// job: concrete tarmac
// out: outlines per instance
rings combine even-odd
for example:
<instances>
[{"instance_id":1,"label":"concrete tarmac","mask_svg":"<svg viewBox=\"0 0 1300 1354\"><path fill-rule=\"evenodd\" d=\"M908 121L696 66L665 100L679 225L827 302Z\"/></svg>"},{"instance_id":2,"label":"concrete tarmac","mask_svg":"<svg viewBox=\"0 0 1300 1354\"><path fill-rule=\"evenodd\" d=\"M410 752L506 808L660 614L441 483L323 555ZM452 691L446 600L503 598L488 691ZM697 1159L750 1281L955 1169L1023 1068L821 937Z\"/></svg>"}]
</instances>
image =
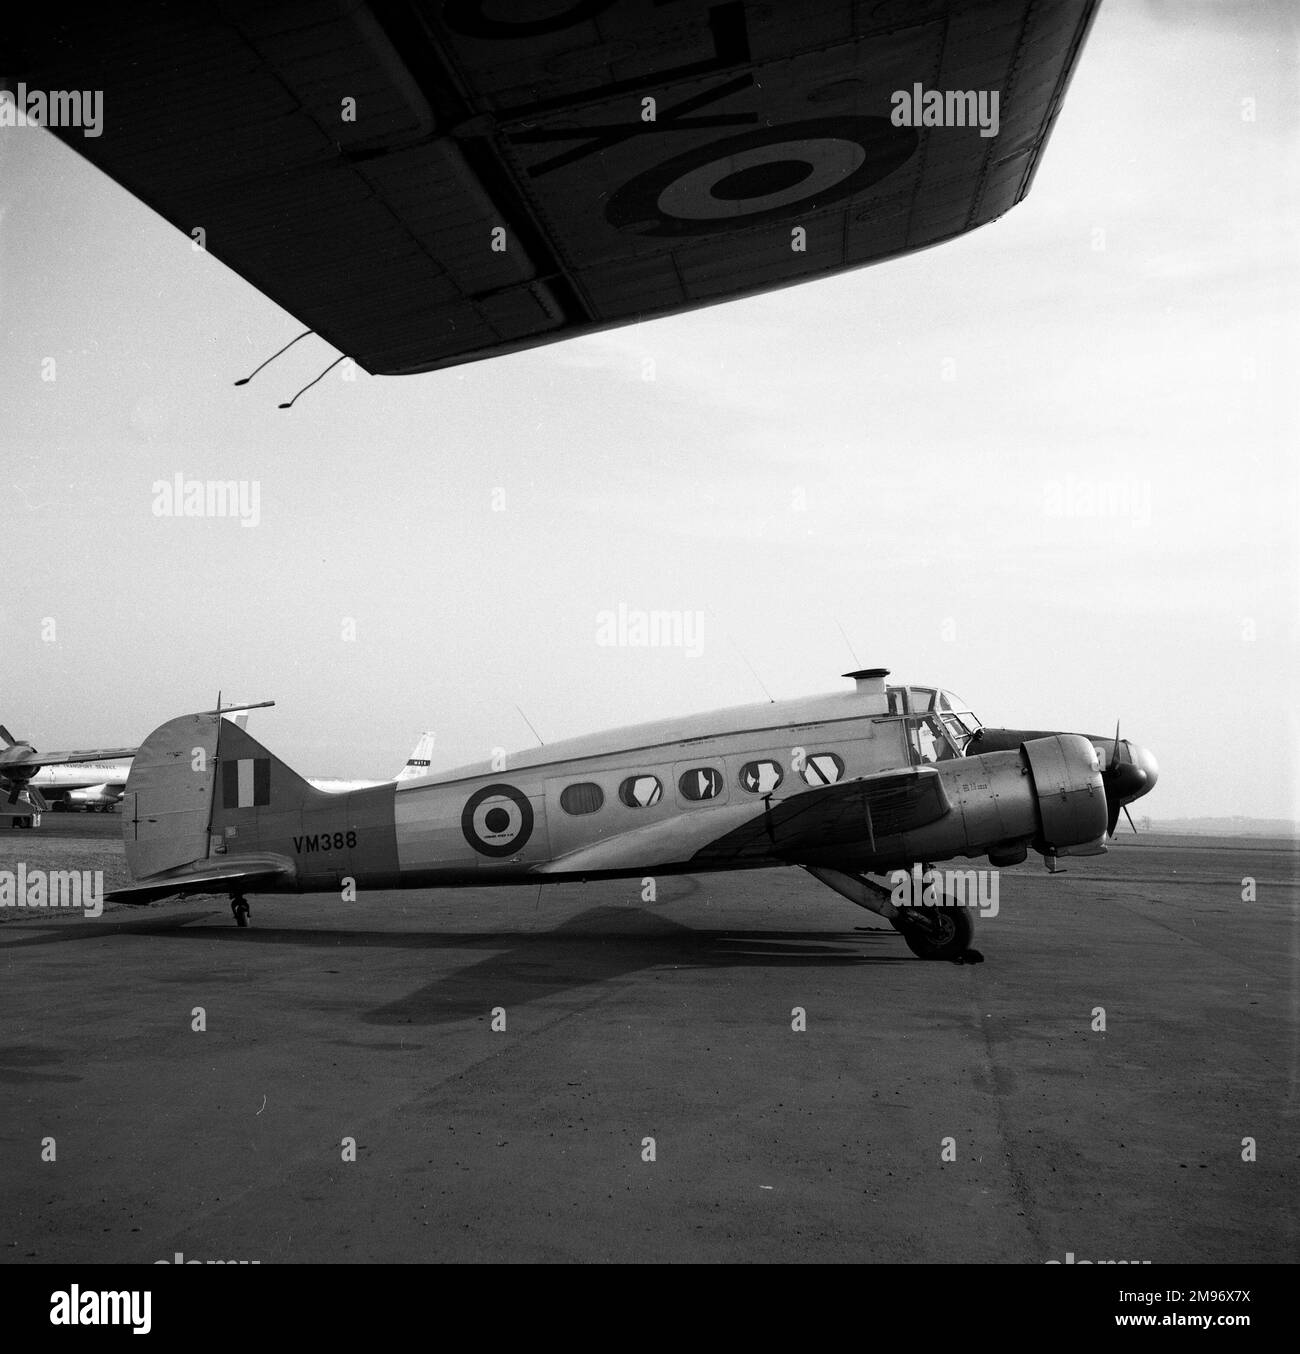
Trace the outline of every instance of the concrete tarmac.
<instances>
[{"instance_id":1,"label":"concrete tarmac","mask_svg":"<svg viewBox=\"0 0 1300 1354\"><path fill-rule=\"evenodd\" d=\"M193 899L85 916L0 908L0 1255L9 1262L208 1260L277 1262L574 1261L1044 1262L1050 1260L1293 1261L1297 1254L1297 843L1141 836L1051 878L1031 864L1000 873L997 915L977 920L978 966L918 961L893 931L795 869L659 880L651 902L638 881L551 887L252 899L253 928L237 930L224 899ZM124 881L118 820L58 815L58 831L0 833L0 869L103 869L107 888Z\"/></svg>"}]
</instances>

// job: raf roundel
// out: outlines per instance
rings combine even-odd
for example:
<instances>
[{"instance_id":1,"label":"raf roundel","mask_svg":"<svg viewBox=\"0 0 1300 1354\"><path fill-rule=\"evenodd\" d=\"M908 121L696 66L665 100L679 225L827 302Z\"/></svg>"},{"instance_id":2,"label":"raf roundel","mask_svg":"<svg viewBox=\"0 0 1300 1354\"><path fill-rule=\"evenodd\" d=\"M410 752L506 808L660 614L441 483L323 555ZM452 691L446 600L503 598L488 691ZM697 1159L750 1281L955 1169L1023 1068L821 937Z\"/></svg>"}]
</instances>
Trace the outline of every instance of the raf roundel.
<instances>
[{"instance_id":1,"label":"raf roundel","mask_svg":"<svg viewBox=\"0 0 1300 1354\"><path fill-rule=\"evenodd\" d=\"M474 850L486 856L500 858L514 855L526 844L532 834L534 819L532 807L527 797L515 787L503 783L480 788L466 803L462 813L462 830L467 841Z\"/></svg>"},{"instance_id":2,"label":"raf roundel","mask_svg":"<svg viewBox=\"0 0 1300 1354\"><path fill-rule=\"evenodd\" d=\"M606 207L606 217L613 226L652 236L698 235L732 230L823 208L843 198L866 191L901 167L913 154L919 141L914 130L894 127L889 119L880 117L840 117L799 122L747 132L680 155L636 176L615 193Z\"/></svg>"}]
</instances>

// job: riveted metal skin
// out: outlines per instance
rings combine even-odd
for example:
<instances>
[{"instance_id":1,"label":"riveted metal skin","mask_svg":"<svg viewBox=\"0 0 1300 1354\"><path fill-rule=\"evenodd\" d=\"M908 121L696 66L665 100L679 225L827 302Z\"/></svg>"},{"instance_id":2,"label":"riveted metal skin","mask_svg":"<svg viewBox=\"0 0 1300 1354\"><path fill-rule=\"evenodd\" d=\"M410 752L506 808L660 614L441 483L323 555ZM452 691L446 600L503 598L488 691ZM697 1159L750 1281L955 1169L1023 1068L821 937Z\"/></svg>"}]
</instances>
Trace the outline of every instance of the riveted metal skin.
<instances>
[{"instance_id":1,"label":"riveted metal skin","mask_svg":"<svg viewBox=\"0 0 1300 1354\"><path fill-rule=\"evenodd\" d=\"M399 886L394 817L395 786L391 783L340 794L316 790L248 734L225 719L218 742L218 769L212 792L210 844L222 860L252 852L271 852L292 862L296 890L337 892L349 878L371 889ZM265 762L265 787L245 793L242 798L261 802L240 803L238 772L232 778L229 767Z\"/></svg>"}]
</instances>

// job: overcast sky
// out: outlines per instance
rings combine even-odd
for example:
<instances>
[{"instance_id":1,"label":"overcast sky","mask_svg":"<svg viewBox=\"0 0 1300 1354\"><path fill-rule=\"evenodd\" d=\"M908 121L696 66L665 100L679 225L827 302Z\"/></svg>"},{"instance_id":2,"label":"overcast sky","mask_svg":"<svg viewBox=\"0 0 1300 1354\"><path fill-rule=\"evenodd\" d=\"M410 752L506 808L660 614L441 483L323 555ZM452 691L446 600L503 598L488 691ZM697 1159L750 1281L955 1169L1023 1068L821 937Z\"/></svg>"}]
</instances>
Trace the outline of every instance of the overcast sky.
<instances>
[{"instance_id":1,"label":"overcast sky","mask_svg":"<svg viewBox=\"0 0 1300 1354\"><path fill-rule=\"evenodd\" d=\"M0 720L41 747L137 743L162 720L230 698L277 700L249 729L304 775L393 775L423 727L436 731L435 770L534 744L519 705L544 739L766 698L749 665L777 699L845 688L838 674L867 664L959 692L988 724L1124 733L1157 753L1162 779L1142 810L1157 818L1191 815L1297 816L1300 575L1297 481L1297 58L1289 4L1104 3L1030 196L1003 219L950 245L826 281L423 377L326 379L286 414L275 407L338 355L313 336L241 390L231 384L303 327L41 129L0 130L0 457L9 561L0 612ZM258 482L260 524L155 516L153 483L175 477ZM704 613L701 652L601 645L598 615L619 608Z\"/></svg>"}]
</instances>

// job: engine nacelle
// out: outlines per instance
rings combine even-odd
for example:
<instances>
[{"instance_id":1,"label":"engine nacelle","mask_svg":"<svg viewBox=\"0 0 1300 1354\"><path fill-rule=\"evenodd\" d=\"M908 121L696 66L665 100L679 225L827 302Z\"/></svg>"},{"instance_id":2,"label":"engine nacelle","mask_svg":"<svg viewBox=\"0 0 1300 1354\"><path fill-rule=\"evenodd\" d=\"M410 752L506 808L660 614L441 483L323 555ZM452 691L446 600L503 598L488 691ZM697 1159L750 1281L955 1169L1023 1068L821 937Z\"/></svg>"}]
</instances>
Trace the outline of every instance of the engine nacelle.
<instances>
[{"instance_id":1,"label":"engine nacelle","mask_svg":"<svg viewBox=\"0 0 1300 1354\"><path fill-rule=\"evenodd\" d=\"M999 868L1023 862L1030 846L1046 856L1083 853L1078 848L1096 846L1104 837L1108 820L1106 796L1098 756L1091 742L1080 734L1047 735L1023 742L1019 748L942 761L933 768L941 781L949 810L941 818L888 839L877 830L874 850L862 852L861 868L876 871L907 866L912 862L987 855L992 866ZM844 848L838 848L833 863L845 862Z\"/></svg>"},{"instance_id":2,"label":"engine nacelle","mask_svg":"<svg viewBox=\"0 0 1300 1354\"><path fill-rule=\"evenodd\" d=\"M1094 843L1104 837L1107 827L1107 803L1099 759L1091 741L1078 734L1059 734L1024 742L1020 750L1028 768L1037 802L1040 830L1034 842L1035 849L1046 854L1054 854L1067 848Z\"/></svg>"}]
</instances>

